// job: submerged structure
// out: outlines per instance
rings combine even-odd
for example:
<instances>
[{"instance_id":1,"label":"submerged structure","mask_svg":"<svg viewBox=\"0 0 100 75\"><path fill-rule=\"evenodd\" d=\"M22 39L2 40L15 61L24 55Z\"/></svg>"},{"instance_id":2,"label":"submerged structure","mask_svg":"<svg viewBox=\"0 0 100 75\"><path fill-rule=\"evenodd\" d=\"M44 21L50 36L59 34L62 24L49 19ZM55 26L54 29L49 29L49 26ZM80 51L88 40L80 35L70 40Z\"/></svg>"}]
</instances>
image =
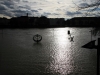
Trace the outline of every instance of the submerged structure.
<instances>
[{"instance_id":1,"label":"submerged structure","mask_svg":"<svg viewBox=\"0 0 100 75\"><path fill-rule=\"evenodd\" d=\"M38 34L37 34L33 36L33 40L38 43L39 42L42 40L42 36Z\"/></svg>"}]
</instances>

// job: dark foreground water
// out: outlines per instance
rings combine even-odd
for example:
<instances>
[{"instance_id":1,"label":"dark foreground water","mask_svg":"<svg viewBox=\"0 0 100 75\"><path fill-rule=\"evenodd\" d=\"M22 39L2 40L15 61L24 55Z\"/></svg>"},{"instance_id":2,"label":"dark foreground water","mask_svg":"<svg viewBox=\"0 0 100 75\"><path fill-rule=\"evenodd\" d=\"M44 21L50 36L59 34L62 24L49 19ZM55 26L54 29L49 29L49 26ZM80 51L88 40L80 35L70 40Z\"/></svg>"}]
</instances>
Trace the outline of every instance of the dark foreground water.
<instances>
[{"instance_id":1,"label":"dark foreground water","mask_svg":"<svg viewBox=\"0 0 100 75\"><path fill-rule=\"evenodd\" d=\"M97 71L97 50L95 49L89 49L81 48L81 46L82 46L90 41L91 41L91 33L89 31L92 29L90 28L50 28L46 29L6 29L0 30L0 75L96 75ZM43 40L39 43L35 43L33 40L33 35L36 35L34 34L38 34L42 35ZM74 37L73 41L70 41L70 37L67 33L68 30L70 30L72 38L74 35ZM93 37L92 39L96 39L96 37Z\"/></svg>"}]
</instances>

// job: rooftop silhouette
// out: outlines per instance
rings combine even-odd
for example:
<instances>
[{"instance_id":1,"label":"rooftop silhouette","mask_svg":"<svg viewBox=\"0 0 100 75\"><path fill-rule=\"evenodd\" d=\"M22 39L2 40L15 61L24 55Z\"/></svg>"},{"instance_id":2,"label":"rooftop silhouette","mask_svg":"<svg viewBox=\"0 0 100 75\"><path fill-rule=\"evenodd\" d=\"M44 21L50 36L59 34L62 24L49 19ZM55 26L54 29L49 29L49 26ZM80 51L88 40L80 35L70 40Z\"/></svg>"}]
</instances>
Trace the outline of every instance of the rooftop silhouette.
<instances>
[{"instance_id":1,"label":"rooftop silhouette","mask_svg":"<svg viewBox=\"0 0 100 75\"><path fill-rule=\"evenodd\" d=\"M48 18L44 16L38 17L29 17L28 14L28 12L26 16L14 17L10 18L12 19L2 18L0 18L0 28L43 28L58 27L98 27L100 23L100 17L75 17L71 19L65 20L63 19L65 18Z\"/></svg>"}]
</instances>

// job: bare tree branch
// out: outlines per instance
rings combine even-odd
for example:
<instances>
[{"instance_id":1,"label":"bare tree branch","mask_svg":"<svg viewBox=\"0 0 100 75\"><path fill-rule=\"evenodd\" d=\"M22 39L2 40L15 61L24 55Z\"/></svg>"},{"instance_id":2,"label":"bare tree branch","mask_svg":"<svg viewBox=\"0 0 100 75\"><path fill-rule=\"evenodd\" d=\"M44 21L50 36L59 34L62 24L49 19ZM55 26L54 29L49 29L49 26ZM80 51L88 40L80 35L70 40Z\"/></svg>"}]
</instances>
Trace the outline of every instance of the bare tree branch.
<instances>
[{"instance_id":1,"label":"bare tree branch","mask_svg":"<svg viewBox=\"0 0 100 75\"><path fill-rule=\"evenodd\" d=\"M100 12L96 10L99 8L100 4L100 0L95 0L95 2L93 2L90 4L87 3L87 0L83 0L83 1L88 4L86 6L82 6L78 5L73 1L72 1L74 5L75 3L75 7L76 6L78 10L77 9L78 12L82 10L86 10L85 16L87 16L91 14L93 15L91 16L95 15L93 16L100 16ZM100 34L100 28L98 27L99 28L94 27L93 29L93 33L91 33L95 36ZM97 13L92 13L95 12Z\"/></svg>"},{"instance_id":2,"label":"bare tree branch","mask_svg":"<svg viewBox=\"0 0 100 75\"><path fill-rule=\"evenodd\" d=\"M93 11L94 10L97 9L100 5L100 0L99 0L96 2L91 4L87 4L87 6L83 6L83 7L78 5L72 0L73 4L75 4L76 7L77 5L78 10L87 9L85 8L90 8L94 7ZM84 1L85 0L83 0L83 1ZM85 1L86 3L86 0Z\"/></svg>"}]
</instances>

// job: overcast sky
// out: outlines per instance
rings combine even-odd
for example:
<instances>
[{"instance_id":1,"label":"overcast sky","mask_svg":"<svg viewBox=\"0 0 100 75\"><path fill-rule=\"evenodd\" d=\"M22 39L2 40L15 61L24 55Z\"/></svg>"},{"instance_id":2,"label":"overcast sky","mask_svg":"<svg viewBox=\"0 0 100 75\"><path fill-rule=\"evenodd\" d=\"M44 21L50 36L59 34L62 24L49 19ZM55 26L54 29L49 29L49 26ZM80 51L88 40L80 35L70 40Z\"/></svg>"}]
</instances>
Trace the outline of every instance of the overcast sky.
<instances>
[{"instance_id":1,"label":"overcast sky","mask_svg":"<svg viewBox=\"0 0 100 75\"><path fill-rule=\"evenodd\" d=\"M77 6L73 3L77 3L76 4L81 6L85 6L88 4L86 3L81 0L0 0L0 17L12 17L25 16L27 12L28 14L29 12L29 16L33 16L37 17L36 16L40 17L41 15L44 16L48 17L49 18L68 18L66 19L70 18L80 16L84 15L82 14L87 10L82 11L78 11L77 13ZM90 3L89 0L88 1L88 3Z\"/></svg>"}]
</instances>

